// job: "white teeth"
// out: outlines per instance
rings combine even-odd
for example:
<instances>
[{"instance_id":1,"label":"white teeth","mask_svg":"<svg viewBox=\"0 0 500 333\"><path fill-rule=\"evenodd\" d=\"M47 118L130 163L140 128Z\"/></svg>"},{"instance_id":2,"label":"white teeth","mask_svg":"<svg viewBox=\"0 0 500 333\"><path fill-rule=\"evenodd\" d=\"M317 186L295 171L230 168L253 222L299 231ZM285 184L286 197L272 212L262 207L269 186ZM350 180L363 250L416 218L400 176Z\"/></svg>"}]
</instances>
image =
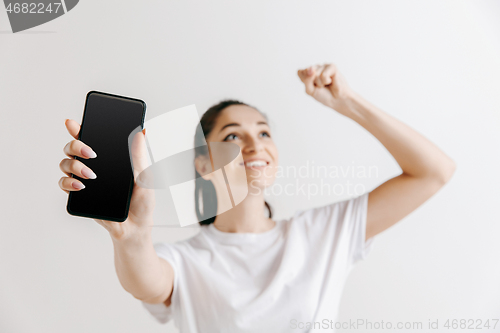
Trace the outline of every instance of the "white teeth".
<instances>
[{"instance_id":1,"label":"white teeth","mask_svg":"<svg viewBox=\"0 0 500 333\"><path fill-rule=\"evenodd\" d=\"M267 164L267 162L259 160L255 160L257 161L253 161L245 163L246 166L249 167L257 167L266 166Z\"/></svg>"}]
</instances>

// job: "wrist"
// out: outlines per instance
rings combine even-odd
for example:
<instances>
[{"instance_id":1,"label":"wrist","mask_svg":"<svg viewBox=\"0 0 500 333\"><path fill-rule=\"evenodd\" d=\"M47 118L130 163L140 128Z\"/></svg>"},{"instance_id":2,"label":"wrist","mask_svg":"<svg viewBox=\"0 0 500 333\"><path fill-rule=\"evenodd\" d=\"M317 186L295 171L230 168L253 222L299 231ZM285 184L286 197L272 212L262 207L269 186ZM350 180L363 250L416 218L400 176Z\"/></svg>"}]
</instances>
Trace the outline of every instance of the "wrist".
<instances>
[{"instance_id":1,"label":"wrist","mask_svg":"<svg viewBox=\"0 0 500 333\"><path fill-rule=\"evenodd\" d=\"M140 246L144 244L148 243L152 241L151 230L152 229L148 226L144 227L138 227L126 228L129 230L119 233L111 233L110 231L110 236L112 240L113 244L118 245L134 246L136 245Z\"/></svg>"},{"instance_id":2,"label":"wrist","mask_svg":"<svg viewBox=\"0 0 500 333\"><path fill-rule=\"evenodd\" d=\"M365 99L360 95L354 92L349 95L347 103L349 109L349 113L348 117L366 129L370 131L369 127L370 127L379 121L381 116L385 113L382 112L372 104Z\"/></svg>"},{"instance_id":3,"label":"wrist","mask_svg":"<svg viewBox=\"0 0 500 333\"><path fill-rule=\"evenodd\" d=\"M353 114L355 111L356 100L357 101L359 97L355 92L350 89L341 92L339 97L333 99L331 104L329 107L341 114L347 117L352 118Z\"/></svg>"}]
</instances>

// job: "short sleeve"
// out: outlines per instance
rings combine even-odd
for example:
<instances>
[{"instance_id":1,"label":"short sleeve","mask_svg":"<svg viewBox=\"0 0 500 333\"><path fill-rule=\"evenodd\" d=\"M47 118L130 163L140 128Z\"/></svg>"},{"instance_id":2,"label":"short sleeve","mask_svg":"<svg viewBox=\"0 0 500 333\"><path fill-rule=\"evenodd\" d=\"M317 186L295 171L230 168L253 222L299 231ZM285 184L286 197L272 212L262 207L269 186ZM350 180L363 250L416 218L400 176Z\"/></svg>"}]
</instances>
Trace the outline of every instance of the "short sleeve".
<instances>
[{"instance_id":1,"label":"short sleeve","mask_svg":"<svg viewBox=\"0 0 500 333\"><path fill-rule=\"evenodd\" d=\"M369 192L356 197L324 206L299 212L296 216L296 220L302 220L305 233L309 243L315 248L316 253L332 253L337 265L343 265L342 262L350 266L361 260L365 259L371 250L373 241L373 237L365 242L368 200Z\"/></svg>"},{"instance_id":2,"label":"short sleeve","mask_svg":"<svg viewBox=\"0 0 500 333\"><path fill-rule=\"evenodd\" d=\"M171 244L165 243L158 243L154 245L154 247L156 252L159 257L165 259L172 267L174 271L174 282L172 294L172 303L167 307L164 303L157 304L153 304L147 303L143 301L141 302L145 309L160 323L164 324L170 321L173 317L173 309L174 293L177 289L178 273L177 275L178 270L175 261L173 253L172 254Z\"/></svg>"},{"instance_id":3,"label":"short sleeve","mask_svg":"<svg viewBox=\"0 0 500 333\"><path fill-rule=\"evenodd\" d=\"M352 199L348 201L346 210L348 211L345 213L351 216L349 220L350 223L346 224L347 232L351 239L350 243L351 245L351 256L353 264L361 260L364 260L371 251L373 244L374 236L365 241L366 233L367 212L369 192L367 192L358 197Z\"/></svg>"}]
</instances>

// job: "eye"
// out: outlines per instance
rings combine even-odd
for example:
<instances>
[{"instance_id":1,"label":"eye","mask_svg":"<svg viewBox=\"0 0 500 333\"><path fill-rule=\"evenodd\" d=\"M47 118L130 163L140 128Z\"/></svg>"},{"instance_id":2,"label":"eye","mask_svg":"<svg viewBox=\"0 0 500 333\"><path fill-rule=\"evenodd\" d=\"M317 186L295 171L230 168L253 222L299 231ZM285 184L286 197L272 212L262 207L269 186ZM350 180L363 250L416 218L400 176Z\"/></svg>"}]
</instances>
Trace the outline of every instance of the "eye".
<instances>
[{"instance_id":1,"label":"eye","mask_svg":"<svg viewBox=\"0 0 500 333\"><path fill-rule=\"evenodd\" d=\"M270 138L270 134L268 132L264 131L265 132L262 132L258 135L262 137L266 137Z\"/></svg>"},{"instance_id":2,"label":"eye","mask_svg":"<svg viewBox=\"0 0 500 333\"><path fill-rule=\"evenodd\" d=\"M225 137L223 141L231 141L236 139L237 137L237 135L235 134L229 134L229 135Z\"/></svg>"}]
</instances>

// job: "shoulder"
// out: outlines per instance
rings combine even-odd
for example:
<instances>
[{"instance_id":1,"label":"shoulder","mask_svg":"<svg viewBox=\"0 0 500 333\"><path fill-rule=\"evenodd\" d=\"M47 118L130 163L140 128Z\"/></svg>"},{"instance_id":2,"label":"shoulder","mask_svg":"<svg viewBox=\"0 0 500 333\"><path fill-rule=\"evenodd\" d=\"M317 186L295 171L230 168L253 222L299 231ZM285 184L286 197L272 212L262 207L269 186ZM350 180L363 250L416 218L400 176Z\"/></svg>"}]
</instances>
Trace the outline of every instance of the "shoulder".
<instances>
[{"instance_id":1,"label":"shoulder","mask_svg":"<svg viewBox=\"0 0 500 333\"><path fill-rule=\"evenodd\" d=\"M300 210L295 213L292 220L305 220L303 221L320 220L326 218L332 217L334 215L344 213L348 213L360 208L367 204L368 197L369 193L367 192L360 195L350 198L338 201L333 203L304 210Z\"/></svg>"},{"instance_id":2,"label":"shoulder","mask_svg":"<svg viewBox=\"0 0 500 333\"><path fill-rule=\"evenodd\" d=\"M203 249L207 248L208 244L207 243L208 240L206 236L206 226L201 226L200 231L195 235L186 239L181 240L174 242L169 242L165 241L161 242L157 242L154 244L154 248L157 254L165 259L172 259L177 261L187 256L191 256L196 253Z\"/></svg>"},{"instance_id":3,"label":"shoulder","mask_svg":"<svg viewBox=\"0 0 500 333\"><path fill-rule=\"evenodd\" d=\"M360 195L325 205L303 210L297 211L289 221L290 227L294 226L309 229L317 227L321 228L328 227L334 227L343 224L347 224L352 221L363 219L363 214L366 214L369 193L367 192Z\"/></svg>"},{"instance_id":4,"label":"shoulder","mask_svg":"<svg viewBox=\"0 0 500 333\"><path fill-rule=\"evenodd\" d=\"M365 243L367 209L369 192L357 196L330 204L297 212L290 221L290 237L306 239L310 247L317 249L320 252L331 253L335 251L342 257L350 263L354 263L366 257L371 248L372 239Z\"/></svg>"}]
</instances>

